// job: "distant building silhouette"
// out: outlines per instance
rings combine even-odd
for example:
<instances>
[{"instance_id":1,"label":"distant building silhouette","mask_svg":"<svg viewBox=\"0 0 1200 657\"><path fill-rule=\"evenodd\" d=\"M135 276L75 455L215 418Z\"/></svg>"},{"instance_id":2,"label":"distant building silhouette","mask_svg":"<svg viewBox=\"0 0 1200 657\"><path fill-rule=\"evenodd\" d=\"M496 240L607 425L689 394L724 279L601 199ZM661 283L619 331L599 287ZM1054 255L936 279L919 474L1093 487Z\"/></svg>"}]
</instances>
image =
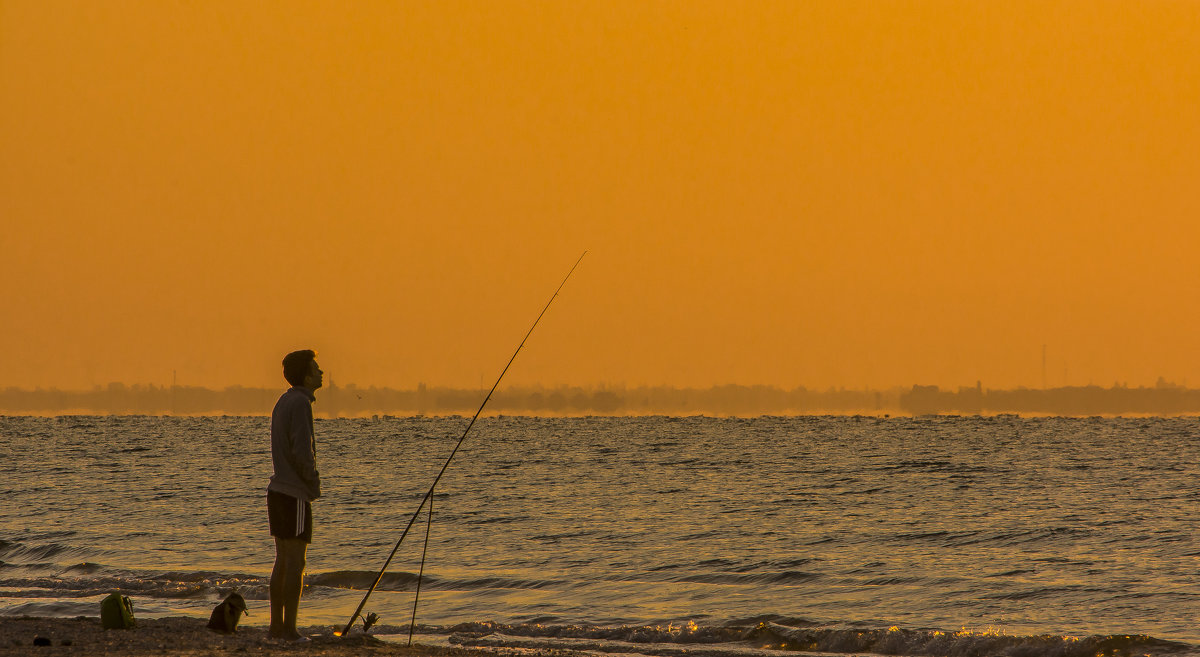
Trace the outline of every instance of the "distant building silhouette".
<instances>
[{"instance_id":1,"label":"distant building silhouette","mask_svg":"<svg viewBox=\"0 0 1200 657\"><path fill-rule=\"evenodd\" d=\"M915 385L908 389L871 390L780 388L772 386L721 385L708 388L678 388L666 386L514 387L498 389L487 408L488 413L540 415L735 415L740 416L826 414L987 414L1012 413L1085 416L1090 415L1148 414L1159 415L1200 414L1200 392L1159 378L1154 386L1133 388L1118 383L1109 388L1089 385L1042 389L1021 388L1006 390L985 389L981 382L944 391L937 386ZM233 386L218 390L174 384L168 386L114 383L84 391L7 388L0 391L0 413L10 414L262 415L277 394L276 389ZM410 390L349 385L334 387L333 382L314 409L320 417L394 415L435 415L470 414L482 401L479 390L429 386L423 383Z\"/></svg>"}]
</instances>

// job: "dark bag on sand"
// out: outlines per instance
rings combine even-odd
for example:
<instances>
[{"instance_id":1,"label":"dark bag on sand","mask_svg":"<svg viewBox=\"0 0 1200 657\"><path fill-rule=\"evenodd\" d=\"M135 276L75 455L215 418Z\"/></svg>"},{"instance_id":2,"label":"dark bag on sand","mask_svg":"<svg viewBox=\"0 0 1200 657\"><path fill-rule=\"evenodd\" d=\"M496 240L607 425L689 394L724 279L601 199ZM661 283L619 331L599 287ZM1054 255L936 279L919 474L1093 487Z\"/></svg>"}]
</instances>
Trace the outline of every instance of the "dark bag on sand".
<instances>
[{"instance_id":1,"label":"dark bag on sand","mask_svg":"<svg viewBox=\"0 0 1200 657\"><path fill-rule=\"evenodd\" d=\"M207 628L224 633L236 633L236 628L242 614L249 615L244 598L239 593L232 593L213 609Z\"/></svg>"},{"instance_id":2,"label":"dark bag on sand","mask_svg":"<svg viewBox=\"0 0 1200 657\"><path fill-rule=\"evenodd\" d=\"M101 601L101 621L103 629L132 629L135 624L131 599L117 592L113 592Z\"/></svg>"}]
</instances>

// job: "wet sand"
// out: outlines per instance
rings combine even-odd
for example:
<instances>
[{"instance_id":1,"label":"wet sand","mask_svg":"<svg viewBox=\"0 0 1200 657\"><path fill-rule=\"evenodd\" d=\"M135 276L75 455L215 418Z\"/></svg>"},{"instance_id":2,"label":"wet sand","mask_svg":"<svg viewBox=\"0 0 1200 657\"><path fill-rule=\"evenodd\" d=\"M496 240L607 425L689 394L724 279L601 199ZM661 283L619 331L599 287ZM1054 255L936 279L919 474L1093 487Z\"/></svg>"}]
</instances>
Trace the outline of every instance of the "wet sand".
<instances>
[{"instance_id":1,"label":"wet sand","mask_svg":"<svg viewBox=\"0 0 1200 657\"><path fill-rule=\"evenodd\" d=\"M323 626L304 627L301 632L312 637L310 644L292 644L269 639L265 628L254 626L240 627L235 635L223 635L207 629L205 620L184 617L149 619L139 619L135 628L128 630L103 630L98 617L56 618L28 617L1 617L0 622L0 655L93 655L209 657L237 655L305 655L325 657L377 656L428 657L491 657L520 654L524 657L572 657L580 654L566 651L493 650L415 645L411 647L356 633L344 639L334 636L331 628ZM50 646L39 645L38 637L50 641Z\"/></svg>"}]
</instances>

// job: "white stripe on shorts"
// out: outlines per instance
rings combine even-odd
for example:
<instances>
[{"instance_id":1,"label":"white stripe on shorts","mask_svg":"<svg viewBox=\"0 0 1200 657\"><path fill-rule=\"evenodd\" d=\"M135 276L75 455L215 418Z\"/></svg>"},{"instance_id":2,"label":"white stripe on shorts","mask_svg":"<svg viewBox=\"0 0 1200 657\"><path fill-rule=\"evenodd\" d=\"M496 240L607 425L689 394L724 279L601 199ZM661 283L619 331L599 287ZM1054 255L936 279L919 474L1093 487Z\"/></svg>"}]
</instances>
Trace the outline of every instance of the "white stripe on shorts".
<instances>
[{"instance_id":1,"label":"white stripe on shorts","mask_svg":"<svg viewBox=\"0 0 1200 657\"><path fill-rule=\"evenodd\" d=\"M297 498L296 532L297 537L301 536L304 532L305 504L302 499Z\"/></svg>"}]
</instances>

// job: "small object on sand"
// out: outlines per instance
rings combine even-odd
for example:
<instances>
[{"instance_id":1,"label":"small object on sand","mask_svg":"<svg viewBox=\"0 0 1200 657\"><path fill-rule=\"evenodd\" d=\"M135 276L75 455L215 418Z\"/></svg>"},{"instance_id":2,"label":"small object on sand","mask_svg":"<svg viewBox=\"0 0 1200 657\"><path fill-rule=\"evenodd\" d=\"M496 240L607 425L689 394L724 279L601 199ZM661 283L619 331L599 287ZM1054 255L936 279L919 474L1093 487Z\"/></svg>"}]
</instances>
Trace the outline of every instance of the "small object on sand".
<instances>
[{"instance_id":1,"label":"small object on sand","mask_svg":"<svg viewBox=\"0 0 1200 657\"><path fill-rule=\"evenodd\" d=\"M101 621L103 629L132 629L135 624L132 603L129 597L123 596L118 592L113 592L101 601Z\"/></svg>"},{"instance_id":2,"label":"small object on sand","mask_svg":"<svg viewBox=\"0 0 1200 657\"><path fill-rule=\"evenodd\" d=\"M34 646L51 646L52 642L49 638L40 636L34 638L33 643Z\"/></svg>"},{"instance_id":3,"label":"small object on sand","mask_svg":"<svg viewBox=\"0 0 1200 657\"><path fill-rule=\"evenodd\" d=\"M378 622L379 618L377 614L372 612L368 612L367 616L363 619L364 633L365 635L372 626Z\"/></svg>"},{"instance_id":4,"label":"small object on sand","mask_svg":"<svg viewBox=\"0 0 1200 657\"><path fill-rule=\"evenodd\" d=\"M249 615L244 597L235 592L226 597L223 601L214 608L207 627L215 631L223 633L235 633L237 626L242 614Z\"/></svg>"}]
</instances>

